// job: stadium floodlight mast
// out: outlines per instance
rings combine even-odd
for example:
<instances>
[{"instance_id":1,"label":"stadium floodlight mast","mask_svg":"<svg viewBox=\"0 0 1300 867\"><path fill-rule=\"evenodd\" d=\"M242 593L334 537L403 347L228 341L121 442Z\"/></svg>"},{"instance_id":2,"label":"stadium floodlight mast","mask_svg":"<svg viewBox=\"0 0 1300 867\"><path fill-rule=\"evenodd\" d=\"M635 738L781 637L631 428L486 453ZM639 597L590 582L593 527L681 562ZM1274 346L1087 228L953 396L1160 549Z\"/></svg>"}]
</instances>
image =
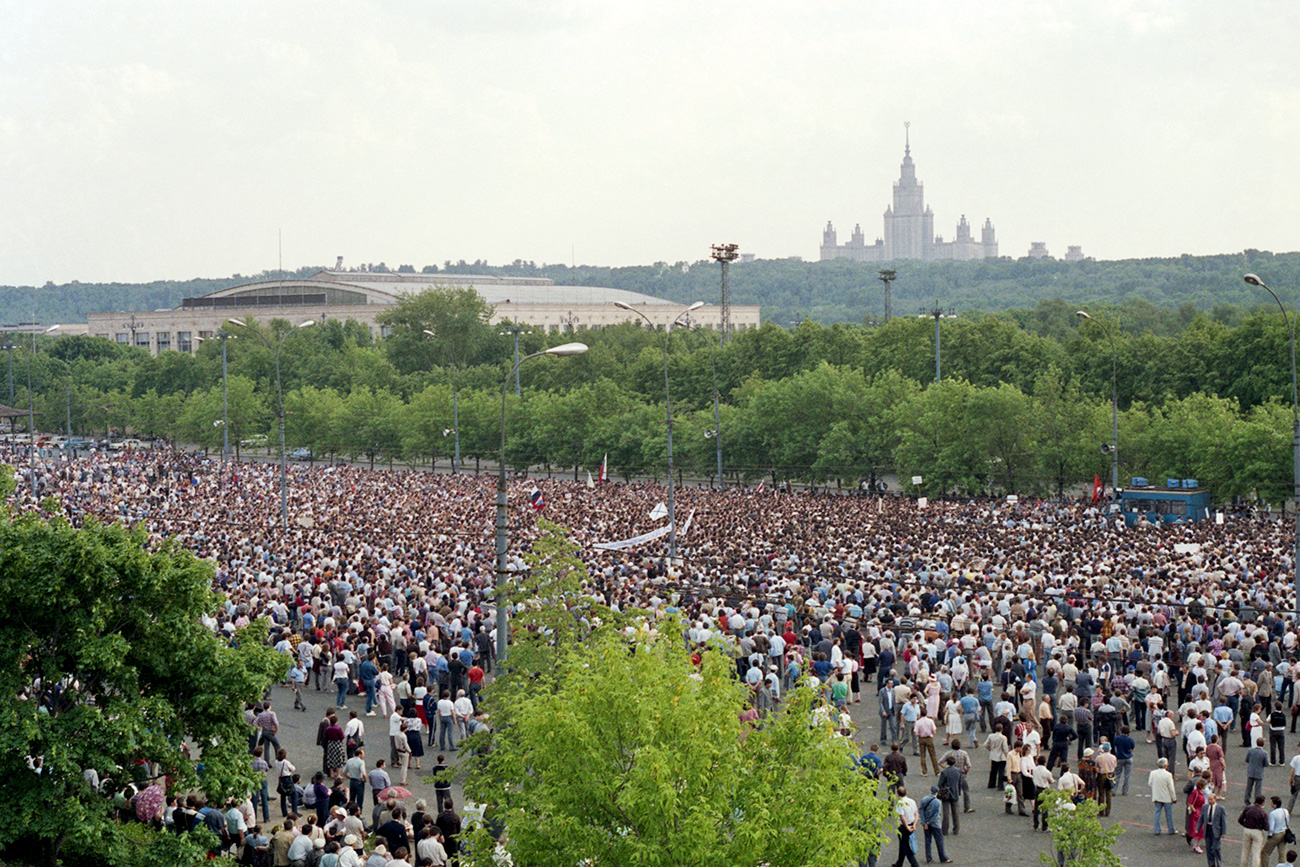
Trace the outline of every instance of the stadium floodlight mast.
<instances>
[{"instance_id":1,"label":"stadium floodlight mast","mask_svg":"<svg viewBox=\"0 0 1300 867\"><path fill-rule=\"evenodd\" d=\"M285 331L275 344L247 321L231 318L226 321L245 329L255 336L265 345L274 351L274 359L277 399L277 408L279 435L280 465L280 490L282 530L288 532L287 486L287 469L285 445L285 416L282 395L280 357L282 347L288 339L302 329L310 327L316 324L314 320L306 320Z\"/></svg>"},{"instance_id":2,"label":"stadium floodlight mast","mask_svg":"<svg viewBox=\"0 0 1300 867\"><path fill-rule=\"evenodd\" d=\"M1103 323L1082 310L1077 310L1076 316L1095 323L1101 327L1108 338L1112 351L1112 441L1109 449L1112 463L1112 501L1118 503L1118 444L1117 399L1117 352L1111 330Z\"/></svg>"},{"instance_id":3,"label":"stadium floodlight mast","mask_svg":"<svg viewBox=\"0 0 1300 867\"><path fill-rule=\"evenodd\" d=\"M510 380L521 365L531 359L547 355L563 357L584 354L589 346L580 342L570 342L529 354L516 361L502 384L501 441L496 497L496 575L494 593L496 608L497 642L497 659L499 663L504 662L508 654L508 636L506 586L508 579L507 559L508 543L508 524L506 470L506 396Z\"/></svg>"},{"instance_id":4,"label":"stadium floodlight mast","mask_svg":"<svg viewBox=\"0 0 1300 867\"><path fill-rule=\"evenodd\" d=\"M663 359L665 386L666 412L666 431L668 490L669 550L669 563L676 561L677 553L676 538L677 528L675 517L675 487L673 457L672 420L668 360L668 343L672 327L678 324L692 312L704 306L704 301L696 301L680 310L676 316L665 325L663 341ZM633 313L645 320L652 330L656 328L655 323L642 311L622 301L614 301L615 306Z\"/></svg>"},{"instance_id":5,"label":"stadium floodlight mast","mask_svg":"<svg viewBox=\"0 0 1300 867\"><path fill-rule=\"evenodd\" d=\"M1296 337L1297 319L1300 319L1300 313L1289 315L1276 293L1254 273L1246 273L1243 278L1247 284L1261 288L1268 292L1277 303L1289 329L1293 412L1293 495L1296 506L1295 541L1293 556L1293 565L1294 587L1296 594L1296 615L1300 620L1300 392L1297 388Z\"/></svg>"}]
</instances>

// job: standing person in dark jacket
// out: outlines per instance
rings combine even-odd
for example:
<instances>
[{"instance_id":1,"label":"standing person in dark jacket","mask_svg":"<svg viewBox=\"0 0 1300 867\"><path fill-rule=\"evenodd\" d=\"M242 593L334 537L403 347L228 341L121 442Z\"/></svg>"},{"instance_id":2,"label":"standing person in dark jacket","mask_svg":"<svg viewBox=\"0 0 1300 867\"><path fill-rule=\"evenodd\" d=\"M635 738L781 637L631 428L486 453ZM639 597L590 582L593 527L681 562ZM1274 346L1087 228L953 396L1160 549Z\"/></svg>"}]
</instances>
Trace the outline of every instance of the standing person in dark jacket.
<instances>
[{"instance_id":1,"label":"standing person in dark jacket","mask_svg":"<svg viewBox=\"0 0 1300 867\"><path fill-rule=\"evenodd\" d=\"M1226 834L1226 812L1223 806L1218 803L1218 799L1214 791L1210 790L1207 796L1207 804L1202 810L1200 820L1200 827L1204 834L1204 846L1208 867L1222 867L1221 847L1223 838Z\"/></svg>"},{"instance_id":2,"label":"standing person in dark jacket","mask_svg":"<svg viewBox=\"0 0 1300 867\"><path fill-rule=\"evenodd\" d=\"M1047 764L1049 770L1067 759L1071 740L1075 740L1077 736L1069 722L1069 716L1063 713L1053 728L1052 737L1052 747Z\"/></svg>"}]
</instances>

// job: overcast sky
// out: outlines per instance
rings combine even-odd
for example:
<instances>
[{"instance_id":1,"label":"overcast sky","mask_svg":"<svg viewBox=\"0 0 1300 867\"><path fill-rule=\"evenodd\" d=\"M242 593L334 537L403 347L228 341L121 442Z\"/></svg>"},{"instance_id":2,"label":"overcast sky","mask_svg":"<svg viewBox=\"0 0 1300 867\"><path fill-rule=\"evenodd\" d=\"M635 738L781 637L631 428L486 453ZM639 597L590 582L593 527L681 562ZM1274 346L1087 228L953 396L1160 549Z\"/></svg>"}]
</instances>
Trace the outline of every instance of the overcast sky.
<instances>
[{"instance_id":1,"label":"overcast sky","mask_svg":"<svg viewBox=\"0 0 1300 867\"><path fill-rule=\"evenodd\" d=\"M442 2L61 2L0 2L0 284L216 277L275 268L281 231L284 267L329 263L441 264L446 259L633 264L706 258L710 243L734 242L760 257L815 257L828 218L846 241L855 221L874 240L902 158L904 121L911 121L912 153L940 234L950 238L962 213L977 225L992 217L1003 254L1019 257L1037 240L1059 257L1071 243L1102 259L1299 248L1300 4L1293 2L870 2Z\"/></svg>"}]
</instances>

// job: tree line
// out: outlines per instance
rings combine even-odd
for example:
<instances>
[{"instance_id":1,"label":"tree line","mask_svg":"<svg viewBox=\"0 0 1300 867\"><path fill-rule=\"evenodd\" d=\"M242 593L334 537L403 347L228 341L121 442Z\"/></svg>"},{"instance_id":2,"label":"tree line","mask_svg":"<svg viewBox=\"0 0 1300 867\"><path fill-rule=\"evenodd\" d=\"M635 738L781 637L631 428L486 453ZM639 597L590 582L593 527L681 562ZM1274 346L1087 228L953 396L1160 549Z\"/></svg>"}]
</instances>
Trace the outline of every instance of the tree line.
<instances>
[{"instance_id":1,"label":"tree line","mask_svg":"<svg viewBox=\"0 0 1300 867\"><path fill-rule=\"evenodd\" d=\"M1078 319L1071 304L1059 299L1002 315L968 314L940 321L942 380L935 383L934 320L902 317L878 326L803 322L791 329L770 323L722 342L713 331L677 330L668 338L676 465L689 474L714 475L714 390L727 482L788 479L851 486L890 473L922 477L926 494L1054 493L1109 473L1110 403L1113 365L1119 408L1121 476L1197 478L1221 499L1254 494L1275 503L1289 493L1291 419L1288 332L1278 312L1257 311L1229 325L1197 312L1173 335L1134 327L1126 307L1093 310L1096 323ZM435 289L409 297L385 316L390 336L377 341L360 324L334 320L290 334L280 359L288 446L309 448L316 456L423 462L451 455L457 424L463 460L495 460L500 446L502 385L513 356L512 338L487 322L488 308L472 289ZM581 357L536 359L520 368L518 397L512 380L507 392L508 462L515 467L596 468L607 454L612 474L663 476L666 464L663 334L629 324L600 330L520 335L521 354L574 339L591 346ZM156 356L100 338L74 336L20 341L14 351L13 403L26 409L29 363L39 429L61 433L70 410L74 435L135 432L219 450L223 436L221 342L208 340L194 356L169 351ZM257 434L276 435L275 356L265 342L246 334L227 341L226 428L233 449ZM253 323L273 343L291 327L288 322ZM1114 357L1104 328L1115 337Z\"/></svg>"},{"instance_id":2,"label":"tree line","mask_svg":"<svg viewBox=\"0 0 1300 867\"><path fill-rule=\"evenodd\" d=\"M806 319L823 323L881 321L884 311L883 285L876 279L880 267L893 268L898 276L891 289L894 315L913 318L922 307L951 307L960 312L1031 311L1041 303L1068 297L1074 304L1123 306L1135 327L1165 336L1180 332L1199 310L1223 324L1235 324L1238 318L1269 300L1240 280L1245 272L1259 273L1287 300L1300 298L1300 254L1249 250L1239 253L1206 256L1078 262L1006 257L966 262L957 261L868 263L841 259L810 263L796 258L736 262L729 269L733 303L761 305L764 320L790 327ZM249 282L310 277L325 266L308 266L297 269L225 278L157 281L141 284L77 282L40 286L0 286L0 322L82 322L87 313L108 310L148 310L178 306L181 300ZM536 263L520 260L500 265L462 260L421 267L375 263L359 266L359 272L424 273L435 283L439 274L545 277L560 285L597 286L624 289L687 304L698 299L716 303L720 290L719 266L707 259L620 267Z\"/></svg>"}]
</instances>

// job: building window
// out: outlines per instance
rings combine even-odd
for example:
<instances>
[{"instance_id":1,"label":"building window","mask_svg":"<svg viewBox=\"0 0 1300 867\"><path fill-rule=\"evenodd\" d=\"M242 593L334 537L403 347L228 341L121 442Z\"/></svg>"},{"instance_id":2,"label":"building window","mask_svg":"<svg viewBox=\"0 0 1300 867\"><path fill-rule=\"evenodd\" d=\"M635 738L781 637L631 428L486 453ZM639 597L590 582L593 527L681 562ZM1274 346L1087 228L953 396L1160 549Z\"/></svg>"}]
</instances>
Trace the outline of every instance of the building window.
<instances>
[{"instance_id":1,"label":"building window","mask_svg":"<svg viewBox=\"0 0 1300 867\"><path fill-rule=\"evenodd\" d=\"M169 332L158 332L156 336L157 340L157 348L159 352L169 350L171 345L171 337Z\"/></svg>"},{"instance_id":2,"label":"building window","mask_svg":"<svg viewBox=\"0 0 1300 867\"><path fill-rule=\"evenodd\" d=\"M116 333L114 338L116 343L121 344L129 344L129 339L130 335L126 333Z\"/></svg>"},{"instance_id":3,"label":"building window","mask_svg":"<svg viewBox=\"0 0 1300 867\"><path fill-rule=\"evenodd\" d=\"M148 349L150 346L150 337L148 332L136 332L136 346L142 348Z\"/></svg>"},{"instance_id":4,"label":"building window","mask_svg":"<svg viewBox=\"0 0 1300 867\"><path fill-rule=\"evenodd\" d=\"M176 345L177 351L189 354L193 352L192 332L177 332L176 337Z\"/></svg>"}]
</instances>

